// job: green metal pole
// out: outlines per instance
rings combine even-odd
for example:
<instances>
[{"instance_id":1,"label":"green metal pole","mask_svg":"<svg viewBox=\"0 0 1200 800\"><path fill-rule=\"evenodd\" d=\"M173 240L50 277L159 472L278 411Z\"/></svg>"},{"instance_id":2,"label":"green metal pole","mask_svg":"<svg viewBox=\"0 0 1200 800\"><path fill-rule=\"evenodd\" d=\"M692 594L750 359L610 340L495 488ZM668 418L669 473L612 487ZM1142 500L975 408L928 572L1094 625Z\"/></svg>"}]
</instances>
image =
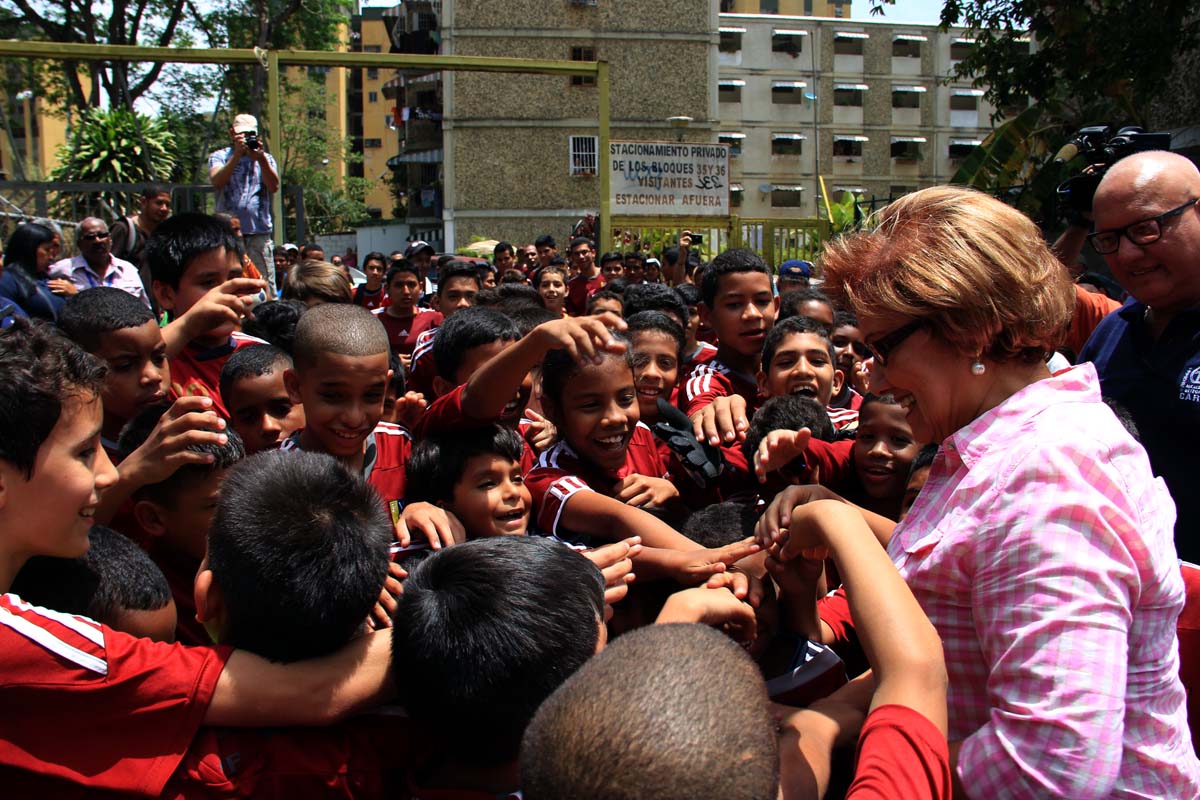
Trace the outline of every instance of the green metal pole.
<instances>
[{"instance_id":1,"label":"green metal pole","mask_svg":"<svg viewBox=\"0 0 1200 800\"><path fill-rule=\"evenodd\" d=\"M599 137L598 150L598 164L600 183L600 221L596 232L597 246L604 248L609 247L609 232L611 228L611 197L609 153L611 130L611 113L609 63L604 60L596 63L597 71L596 76L598 92Z\"/></svg>"},{"instance_id":2,"label":"green metal pole","mask_svg":"<svg viewBox=\"0 0 1200 800\"><path fill-rule=\"evenodd\" d=\"M279 182L278 190L272 195L273 239L276 247L281 247L285 241L286 225L283 208L284 171L283 166L283 135L280 116L280 61L278 51L267 51L267 97L269 132L279 155L276 159Z\"/></svg>"}]
</instances>

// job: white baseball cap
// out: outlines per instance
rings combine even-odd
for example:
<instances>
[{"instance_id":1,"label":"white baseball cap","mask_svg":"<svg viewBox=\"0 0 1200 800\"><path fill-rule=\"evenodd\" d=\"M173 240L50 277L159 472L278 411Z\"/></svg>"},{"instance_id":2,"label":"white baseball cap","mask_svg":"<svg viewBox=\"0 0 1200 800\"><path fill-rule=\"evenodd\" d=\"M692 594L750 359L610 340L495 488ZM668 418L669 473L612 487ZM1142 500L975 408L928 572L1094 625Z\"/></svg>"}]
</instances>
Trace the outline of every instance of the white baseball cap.
<instances>
[{"instance_id":1,"label":"white baseball cap","mask_svg":"<svg viewBox=\"0 0 1200 800\"><path fill-rule=\"evenodd\" d=\"M233 121L233 131L236 133L242 133L250 131L258 131L257 119L253 116L248 114L237 114Z\"/></svg>"}]
</instances>

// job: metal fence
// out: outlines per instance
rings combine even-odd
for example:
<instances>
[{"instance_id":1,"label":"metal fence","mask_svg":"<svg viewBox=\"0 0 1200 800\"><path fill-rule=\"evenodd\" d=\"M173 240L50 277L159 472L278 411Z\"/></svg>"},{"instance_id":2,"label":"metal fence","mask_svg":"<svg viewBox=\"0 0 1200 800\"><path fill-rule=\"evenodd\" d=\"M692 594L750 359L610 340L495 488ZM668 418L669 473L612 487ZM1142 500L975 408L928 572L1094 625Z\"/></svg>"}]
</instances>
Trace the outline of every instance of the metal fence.
<instances>
[{"instance_id":1,"label":"metal fence","mask_svg":"<svg viewBox=\"0 0 1200 800\"><path fill-rule=\"evenodd\" d=\"M686 231L701 234L701 242L692 248L704 260L709 260L723 250L733 247L743 247L758 252L772 268L789 259L817 260L830 236L830 227L827 220L807 218L777 219L747 219L732 217L638 217L614 218L608 227L609 235L597 245L603 250L639 250L660 253L666 248L677 244L679 233Z\"/></svg>"},{"instance_id":2,"label":"metal fence","mask_svg":"<svg viewBox=\"0 0 1200 800\"><path fill-rule=\"evenodd\" d=\"M0 237L4 242L20 222L35 220L50 220L63 229L66 249L73 246L73 228L85 217L96 216L111 224L122 217L136 213L140 203L140 193L147 184L0 181ZM173 213L190 211L214 213L216 200L214 189L210 184L170 184ZM306 241L306 227L302 186L286 185L282 190L291 197L295 211L296 241Z\"/></svg>"}]
</instances>

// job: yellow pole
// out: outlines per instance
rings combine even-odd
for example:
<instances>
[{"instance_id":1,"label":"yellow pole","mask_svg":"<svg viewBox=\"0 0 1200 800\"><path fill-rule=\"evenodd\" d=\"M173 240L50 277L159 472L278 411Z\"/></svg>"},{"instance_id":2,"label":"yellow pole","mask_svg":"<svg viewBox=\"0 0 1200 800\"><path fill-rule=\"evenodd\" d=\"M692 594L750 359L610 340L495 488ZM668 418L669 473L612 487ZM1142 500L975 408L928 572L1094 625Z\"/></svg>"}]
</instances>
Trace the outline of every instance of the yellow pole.
<instances>
[{"instance_id":1,"label":"yellow pole","mask_svg":"<svg viewBox=\"0 0 1200 800\"><path fill-rule=\"evenodd\" d=\"M605 61L597 62L598 113L599 119L598 166L600 182L600 223L596 232L597 246L603 251L610 246L608 237L612 227L610 218L611 208L611 192L609 162L609 151L611 132L611 113L609 63Z\"/></svg>"},{"instance_id":2,"label":"yellow pole","mask_svg":"<svg viewBox=\"0 0 1200 800\"><path fill-rule=\"evenodd\" d=\"M277 51L272 50L267 52L267 95L269 130L274 147L279 155L276 159L279 181L279 188L272 196L272 207L274 242L278 248L285 243L286 223L283 210L283 189L284 185L283 164L283 135L280 116L280 95L279 55Z\"/></svg>"}]
</instances>

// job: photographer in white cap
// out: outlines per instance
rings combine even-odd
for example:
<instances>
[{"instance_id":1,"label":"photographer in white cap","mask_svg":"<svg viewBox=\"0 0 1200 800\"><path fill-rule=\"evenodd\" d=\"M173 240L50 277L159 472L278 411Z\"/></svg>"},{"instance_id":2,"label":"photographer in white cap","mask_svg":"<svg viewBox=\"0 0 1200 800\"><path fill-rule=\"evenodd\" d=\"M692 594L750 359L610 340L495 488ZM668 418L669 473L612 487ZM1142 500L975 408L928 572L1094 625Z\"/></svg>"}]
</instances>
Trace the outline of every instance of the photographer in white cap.
<instances>
[{"instance_id":1,"label":"photographer in white cap","mask_svg":"<svg viewBox=\"0 0 1200 800\"><path fill-rule=\"evenodd\" d=\"M273 260L271 194L279 190L279 175L275 160L266 150L266 143L259 135L257 120L249 114L237 114L230 129L231 146L212 153L209 157L210 180L216 190L216 209L235 215L239 218L247 252L260 273L267 279L272 297L276 290Z\"/></svg>"}]
</instances>

